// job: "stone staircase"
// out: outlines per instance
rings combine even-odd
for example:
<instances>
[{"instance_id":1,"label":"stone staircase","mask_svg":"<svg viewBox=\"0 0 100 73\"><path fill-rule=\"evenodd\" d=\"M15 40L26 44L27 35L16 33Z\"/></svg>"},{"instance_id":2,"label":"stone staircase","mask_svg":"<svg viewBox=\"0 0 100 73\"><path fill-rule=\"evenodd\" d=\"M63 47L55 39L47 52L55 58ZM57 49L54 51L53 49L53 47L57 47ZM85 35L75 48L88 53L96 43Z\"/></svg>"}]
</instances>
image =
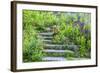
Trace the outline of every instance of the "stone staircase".
<instances>
[{"instance_id":1,"label":"stone staircase","mask_svg":"<svg viewBox=\"0 0 100 73\"><path fill-rule=\"evenodd\" d=\"M47 30L43 32L40 32L39 34L40 38L44 39L42 40L44 43L44 48L43 52L47 55L43 57L42 60L45 61L65 61L68 59L64 57L68 54L66 53L73 53L74 54L78 47L75 45L70 45L56 44L58 43L54 44L52 41L54 32L52 32L50 27L49 27L45 29L47 29Z\"/></svg>"}]
</instances>

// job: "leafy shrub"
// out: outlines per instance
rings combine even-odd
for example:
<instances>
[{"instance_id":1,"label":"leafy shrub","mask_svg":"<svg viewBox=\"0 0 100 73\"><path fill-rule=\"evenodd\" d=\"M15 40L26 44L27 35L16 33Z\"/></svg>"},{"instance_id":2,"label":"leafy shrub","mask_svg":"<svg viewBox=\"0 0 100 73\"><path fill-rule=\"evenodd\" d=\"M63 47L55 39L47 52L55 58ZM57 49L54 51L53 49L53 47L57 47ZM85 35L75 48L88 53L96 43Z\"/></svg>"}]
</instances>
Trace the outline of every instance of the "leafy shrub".
<instances>
[{"instance_id":1,"label":"leafy shrub","mask_svg":"<svg viewBox=\"0 0 100 73\"><path fill-rule=\"evenodd\" d=\"M59 44L70 45L74 45L74 44L79 46L78 49L79 47L78 53L79 51L79 57L82 58L90 58L91 46L91 29L90 25L91 19L91 15L88 13L83 13L79 12L81 13L76 12L78 13L72 12L60 12L54 11L56 12L48 11L39 11L27 10L23 10L23 61L25 62L42 61L42 57L45 55L46 55L43 51L44 48L43 47L44 43L43 45L42 39L38 37L39 34L37 33L42 32L48 27L52 27L56 26L52 31L54 32L53 39L53 43ZM65 56L68 58L76 57L75 54L69 54Z\"/></svg>"}]
</instances>

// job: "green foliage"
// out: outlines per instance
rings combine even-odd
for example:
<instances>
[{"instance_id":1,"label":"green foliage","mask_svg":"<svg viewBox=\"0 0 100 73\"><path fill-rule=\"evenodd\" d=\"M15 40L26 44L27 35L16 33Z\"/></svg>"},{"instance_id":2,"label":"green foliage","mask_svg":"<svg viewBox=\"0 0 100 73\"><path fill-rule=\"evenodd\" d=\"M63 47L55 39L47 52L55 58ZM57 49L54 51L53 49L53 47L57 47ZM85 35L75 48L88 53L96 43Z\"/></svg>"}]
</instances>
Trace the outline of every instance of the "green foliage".
<instances>
[{"instance_id":1,"label":"green foliage","mask_svg":"<svg viewBox=\"0 0 100 73\"><path fill-rule=\"evenodd\" d=\"M43 47L43 41L42 43L41 39L38 38L36 32L35 31L31 32L33 33L27 34L29 32L24 32L25 34L24 35L24 39L23 50L24 54L23 52L24 57L23 57L26 63L28 60L28 62L33 61L39 61L42 59L40 57L44 56L43 55L42 51Z\"/></svg>"},{"instance_id":2,"label":"green foliage","mask_svg":"<svg viewBox=\"0 0 100 73\"><path fill-rule=\"evenodd\" d=\"M90 44L91 40L90 42L91 37L89 36L91 36L89 31L88 33L83 32L86 30L86 31L89 30L90 31L90 24L85 24L83 27L83 29L80 28L80 24L74 25L74 21L73 20L72 22L70 18L69 24L65 24L64 20L59 26L61 27L59 27L60 29L59 30L61 31L57 32L59 33L54 36L54 40L53 41L57 43L60 43L61 45L61 43L66 45L71 44L81 45L79 47L78 53L79 51L80 57L90 58L90 55L91 43ZM81 21L85 20L85 16L84 18L82 18L79 20ZM69 55L70 58L72 56L70 55ZM73 18L77 20L79 19ZM83 17L84 13L83 16L81 13L82 17ZM71 18L71 16L69 17ZM68 59L68 55L67 57Z\"/></svg>"},{"instance_id":3,"label":"green foliage","mask_svg":"<svg viewBox=\"0 0 100 73\"><path fill-rule=\"evenodd\" d=\"M91 31L90 23L91 21L91 15L87 13L82 13L66 12L59 12L43 11L37 11L27 10L23 10L23 61L25 62L42 61L41 57L42 58L45 54L46 55L43 51L44 48L43 47L44 43L43 45L42 38L41 40L38 36L40 35L37 33L44 31L46 27L51 27L56 26L53 31L54 31L53 42L54 43L58 44L71 45L78 45L78 47L79 57L83 58L85 57L90 58L91 46L91 33L87 31ZM73 57L75 57L75 54L70 53L65 56L70 59ZM79 23L75 24L75 21L78 21L79 20L79 22L84 23L84 26ZM80 20L78 17L80 16L81 17ZM82 25L83 29L81 29L81 27ZM54 56L56 55L58 54L54 54Z\"/></svg>"},{"instance_id":4,"label":"green foliage","mask_svg":"<svg viewBox=\"0 0 100 73\"><path fill-rule=\"evenodd\" d=\"M41 60L40 56L41 57L44 55L42 51L43 47L43 41L42 43L41 39L38 38L38 33L37 35L38 31L34 29L36 28L33 26L33 19L34 21L33 17L35 16L36 20L37 19L39 18L36 18L36 16L33 11L24 11L23 14L24 14L23 17L23 30L24 28L23 35L23 43L24 41L23 46L23 56L24 62L38 61L42 61Z\"/></svg>"}]
</instances>

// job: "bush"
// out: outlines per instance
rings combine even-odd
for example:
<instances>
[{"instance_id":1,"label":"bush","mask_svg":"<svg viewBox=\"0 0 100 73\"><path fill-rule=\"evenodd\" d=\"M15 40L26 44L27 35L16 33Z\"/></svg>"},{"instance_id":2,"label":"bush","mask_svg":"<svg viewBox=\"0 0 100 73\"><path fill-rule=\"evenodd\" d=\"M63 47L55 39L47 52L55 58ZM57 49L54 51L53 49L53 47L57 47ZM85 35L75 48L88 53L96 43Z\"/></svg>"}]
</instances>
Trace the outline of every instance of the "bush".
<instances>
[{"instance_id":1,"label":"bush","mask_svg":"<svg viewBox=\"0 0 100 73\"><path fill-rule=\"evenodd\" d=\"M42 57L46 54L43 51L44 47L43 49L43 45L42 38L41 40L38 36L39 34L37 33L42 32L44 31L46 27L52 27L57 26L52 31L54 32L53 39L53 43L59 44L70 45L74 45L74 44L79 46L79 50L78 50L80 58L86 57L84 58L90 58L91 46L91 26L90 28L91 15L87 13L80 13L68 12L64 13L66 12L60 12L44 11L37 11L27 10L23 10L23 61L26 62L38 61L42 61ZM68 58L75 57L74 54L70 54L65 56Z\"/></svg>"}]
</instances>

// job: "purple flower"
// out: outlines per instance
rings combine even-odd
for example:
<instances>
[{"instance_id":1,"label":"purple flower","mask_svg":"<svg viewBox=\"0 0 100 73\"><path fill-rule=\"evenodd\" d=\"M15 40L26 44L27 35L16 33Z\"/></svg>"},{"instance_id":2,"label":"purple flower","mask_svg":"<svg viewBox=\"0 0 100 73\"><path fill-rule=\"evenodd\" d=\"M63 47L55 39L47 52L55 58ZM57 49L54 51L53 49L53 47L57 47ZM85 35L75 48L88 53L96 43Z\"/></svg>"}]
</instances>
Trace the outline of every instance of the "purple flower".
<instances>
[{"instance_id":1,"label":"purple flower","mask_svg":"<svg viewBox=\"0 0 100 73\"><path fill-rule=\"evenodd\" d=\"M90 32L90 30L88 29L86 30L84 30L85 35L86 34L89 34Z\"/></svg>"},{"instance_id":2,"label":"purple flower","mask_svg":"<svg viewBox=\"0 0 100 73\"><path fill-rule=\"evenodd\" d=\"M80 22L80 27L84 27L84 23L82 22Z\"/></svg>"}]
</instances>

